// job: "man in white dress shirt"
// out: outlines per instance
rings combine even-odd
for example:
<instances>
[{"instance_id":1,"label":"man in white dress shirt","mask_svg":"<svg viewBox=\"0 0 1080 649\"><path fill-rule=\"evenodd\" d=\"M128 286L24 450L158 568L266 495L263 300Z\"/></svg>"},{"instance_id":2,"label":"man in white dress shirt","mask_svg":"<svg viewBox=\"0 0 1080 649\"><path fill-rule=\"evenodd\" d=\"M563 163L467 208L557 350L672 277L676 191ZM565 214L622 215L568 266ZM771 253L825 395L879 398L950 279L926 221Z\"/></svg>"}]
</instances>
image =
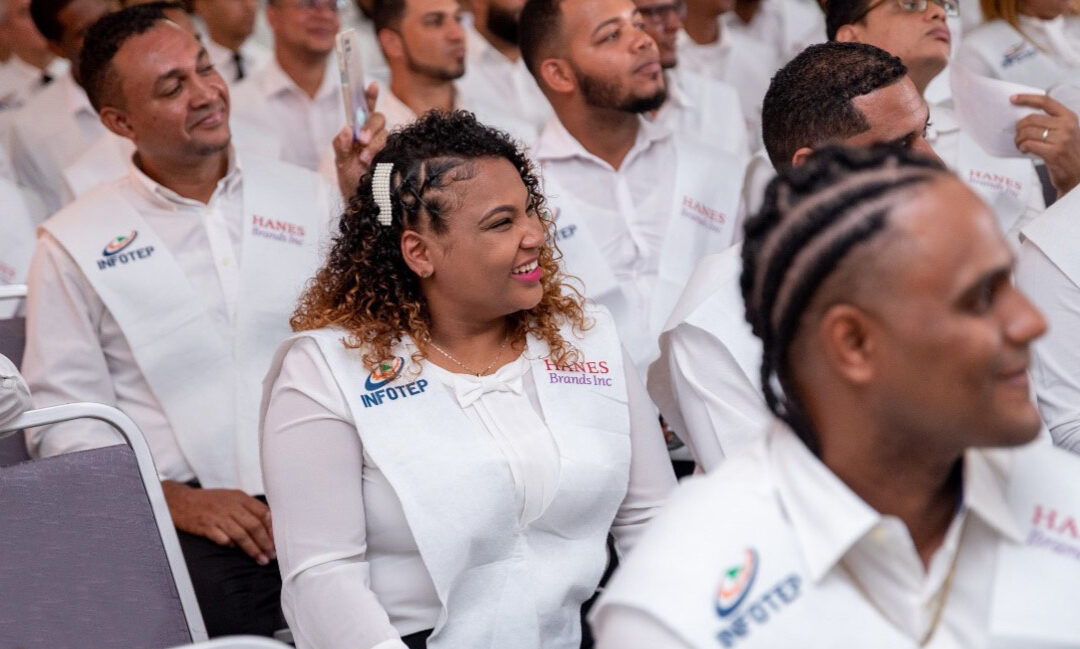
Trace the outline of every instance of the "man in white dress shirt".
<instances>
[{"instance_id":1,"label":"man in white dress shirt","mask_svg":"<svg viewBox=\"0 0 1080 649\"><path fill-rule=\"evenodd\" d=\"M466 3L472 14L472 25L466 28L466 74L457 84L468 100L502 111L521 120L533 127L535 139L552 115L552 109L521 57L518 32L521 11L525 0L470 0Z\"/></svg>"},{"instance_id":2,"label":"man in white dress shirt","mask_svg":"<svg viewBox=\"0 0 1080 649\"><path fill-rule=\"evenodd\" d=\"M14 118L11 133L11 160L17 181L33 190L42 200L48 214L53 213L62 206L63 179L61 174L64 166L84 152L106 132L76 79L78 55L87 29L110 9L105 0L31 0L31 13L35 24L48 43L51 51L72 63L70 72L61 76L32 98Z\"/></svg>"},{"instance_id":3,"label":"man in white dress shirt","mask_svg":"<svg viewBox=\"0 0 1080 649\"><path fill-rule=\"evenodd\" d=\"M319 265L319 251L337 203L318 174L276 160L237 154L230 144L228 89L195 36L165 18L159 7L131 7L100 21L90 32L79 71L108 130L135 142L128 176L87 193L42 224L29 278L27 343L23 366L39 407L74 401L96 401L122 408L146 435L210 634L272 633L283 625L278 605L280 587L268 508L264 504L257 445L258 388L274 348L289 332L288 319L302 285ZM91 422L73 422L28 432L27 446L33 456L48 456L117 443L114 432Z\"/></svg>"},{"instance_id":4,"label":"man in white dress shirt","mask_svg":"<svg viewBox=\"0 0 1080 649\"><path fill-rule=\"evenodd\" d=\"M232 95L235 114L254 125L276 134L282 141L282 160L317 171L331 155L330 144L345 123L339 73L331 58L340 25L337 0L272 0L266 9L266 16L274 35L274 59L237 86Z\"/></svg>"},{"instance_id":5,"label":"man in white dress shirt","mask_svg":"<svg viewBox=\"0 0 1080 649\"><path fill-rule=\"evenodd\" d=\"M954 0L927 1L923 11L904 11L895 1L873 6L860 0L838 0L827 7L827 37L833 41L866 43L880 48L900 58L920 94L924 94L931 81L945 70L949 61L952 39L947 19L959 9ZM1018 233L1025 224L1042 213L1045 207L1041 183L1031 160L1022 157L1004 158L988 155L966 132L965 126L959 122L952 106L949 100L929 104L931 126L925 136L940 158L991 205L999 218L999 224L1015 245L1019 245Z\"/></svg>"},{"instance_id":6,"label":"man in white dress shirt","mask_svg":"<svg viewBox=\"0 0 1080 649\"><path fill-rule=\"evenodd\" d=\"M455 82L465 74L465 31L462 23L463 11L455 0L374 0L373 16L380 45L390 68L390 88L379 95L379 110L386 116L389 130L409 123L430 110L450 111L459 106L460 100Z\"/></svg>"},{"instance_id":7,"label":"man in white dress shirt","mask_svg":"<svg viewBox=\"0 0 1080 649\"><path fill-rule=\"evenodd\" d=\"M57 57L50 51L46 42L34 24L30 12L30 0L0 0L0 38L11 50L11 57L0 65L0 110L9 110L20 107L31 97L44 88L57 77L66 72L67 64L63 58Z\"/></svg>"},{"instance_id":8,"label":"man in white dress shirt","mask_svg":"<svg viewBox=\"0 0 1080 649\"><path fill-rule=\"evenodd\" d=\"M760 438L768 413L760 391L760 345L745 322L738 280L742 268L739 248L704 258L690 279L659 339L660 357L648 370L648 390L676 433L689 446L697 463L706 471L713 471L727 456ZM765 145L773 164L753 168L761 171L747 182L756 204L761 202L765 184L773 177L772 165L782 170L802 163L816 148L831 142L860 147L889 143L900 145L932 158L935 154L924 138L929 112L900 60L875 47L858 44L828 43L812 46L778 71L766 96L764 118Z\"/></svg>"},{"instance_id":9,"label":"man in white dress shirt","mask_svg":"<svg viewBox=\"0 0 1080 649\"><path fill-rule=\"evenodd\" d=\"M646 32L656 41L668 91L667 101L650 117L657 123L695 136L736 156L746 156L760 145L760 132L750 130L755 126L745 121L736 89L723 82L694 73L678 65L677 37L681 29L686 6L684 0L634 0L644 19Z\"/></svg>"},{"instance_id":10,"label":"man in white dress shirt","mask_svg":"<svg viewBox=\"0 0 1080 649\"><path fill-rule=\"evenodd\" d=\"M272 53L251 38L258 9L258 0L194 0L194 10L205 27L204 44L213 63L229 85L236 84L257 71L272 58Z\"/></svg>"},{"instance_id":11,"label":"man in white dress shirt","mask_svg":"<svg viewBox=\"0 0 1080 649\"><path fill-rule=\"evenodd\" d=\"M1049 334L1035 346L1032 375L1040 412L1056 445L1080 454L1080 351L1076 344L1076 334L1080 325L1080 255L1080 230L1077 226L1077 210L1080 205L1080 190L1075 189L1045 210L1044 214L1021 230L1022 242L1015 277L1017 283L1046 314L1050 324Z\"/></svg>"},{"instance_id":12,"label":"man in white dress shirt","mask_svg":"<svg viewBox=\"0 0 1080 649\"><path fill-rule=\"evenodd\" d=\"M749 226L743 254L746 316L763 342L767 400L778 419L751 451L730 460L718 471L682 486L608 585L592 616L598 649L822 647L872 647L876 649L1068 646L1080 629L1069 595L1080 575L1074 521L1080 460L1036 439L1041 421L1027 394L1031 343L1047 330L1044 318L1010 281L1013 255L990 209L974 192L937 163L893 149L822 151L772 185L762 213Z\"/></svg>"},{"instance_id":13,"label":"man in white dress shirt","mask_svg":"<svg viewBox=\"0 0 1080 649\"><path fill-rule=\"evenodd\" d=\"M738 91L744 114L753 131L759 130L761 105L772 75L781 66L781 61L768 45L723 28L722 15L733 8L735 0L686 0L686 16L683 31L678 34L677 46L682 66L691 71L730 84Z\"/></svg>"},{"instance_id":14,"label":"man in white dress shirt","mask_svg":"<svg viewBox=\"0 0 1080 649\"><path fill-rule=\"evenodd\" d=\"M825 23L821 8L815 0L737 0L734 9L723 14L721 19L727 33L740 35L755 41L767 44L772 48L781 63L786 63L808 46L824 40Z\"/></svg>"},{"instance_id":15,"label":"man in white dress shirt","mask_svg":"<svg viewBox=\"0 0 1080 649\"><path fill-rule=\"evenodd\" d=\"M656 336L698 258L730 247L741 235L739 197L743 162L728 153L644 119L641 114L660 108L666 97L665 84L656 43L647 34L639 11L630 0L601 0L586 3L528 0L521 16L523 57L557 113L547 125L533 151L543 170L545 190L559 227L559 245L566 271L583 280L586 294L611 309L625 345L641 372L656 355Z\"/></svg>"}]
</instances>

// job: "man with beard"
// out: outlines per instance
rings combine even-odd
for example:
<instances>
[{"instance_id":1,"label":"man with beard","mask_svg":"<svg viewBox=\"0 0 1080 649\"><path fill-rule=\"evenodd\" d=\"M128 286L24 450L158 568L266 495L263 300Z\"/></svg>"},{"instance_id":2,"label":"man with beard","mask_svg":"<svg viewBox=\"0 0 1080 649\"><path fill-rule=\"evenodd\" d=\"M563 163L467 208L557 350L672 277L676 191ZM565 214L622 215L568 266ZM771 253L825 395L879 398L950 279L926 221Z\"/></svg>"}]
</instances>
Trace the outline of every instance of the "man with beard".
<instances>
[{"instance_id":1,"label":"man with beard","mask_svg":"<svg viewBox=\"0 0 1080 649\"><path fill-rule=\"evenodd\" d=\"M235 88L233 102L236 115L254 125L276 134L281 139L281 156L283 160L313 170L325 166L332 154L330 144L345 124L339 73L329 64L340 25L337 0L271 0L266 9L266 17L274 34L274 59Z\"/></svg>"},{"instance_id":2,"label":"man with beard","mask_svg":"<svg viewBox=\"0 0 1080 649\"><path fill-rule=\"evenodd\" d=\"M537 135L553 114L551 106L540 90L521 57L519 42L519 22L524 0L471 0L466 3L473 16L472 26L466 29L467 55L467 73L459 83L462 92L475 101L500 108L504 113L516 116L531 125Z\"/></svg>"},{"instance_id":3,"label":"man with beard","mask_svg":"<svg viewBox=\"0 0 1080 649\"><path fill-rule=\"evenodd\" d=\"M380 93L378 108L386 117L389 130L405 125L431 110L449 111L460 108L474 112L481 121L506 131L527 142L533 141L536 135L535 128L512 113L474 100L472 96L461 91L455 81L464 75L466 47L465 30L462 21L463 11L455 0L375 0L374 18L380 43L391 71L389 92Z\"/></svg>"},{"instance_id":4,"label":"man with beard","mask_svg":"<svg viewBox=\"0 0 1080 649\"><path fill-rule=\"evenodd\" d=\"M727 248L741 237L739 197L743 166L731 155L643 119L642 114L660 108L667 96L657 45L646 32L641 13L630 0L598 0L587 2L528 0L522 12L521 48L524 59L557 114L546 126L534 150L542 167L546 192L557 223L559 244L567 272L582 279L588 296L610 308L626 347L642 371L658 352L655 338L698 258Z\"/></svg>"},{"instance_id":5,"label":"man with beard","mask_svg":"<svg viewBox=\"0 0 1080 649\"><path fill-rule=\"evenodd\" d=\"M750 131L754 125L745 121L736 89L726 83L705 77L678 66L677 37L682 28L682 18L685 14L685 0L634 0L644 20L646 31L656 42L669 96L663 105L651 115L654 121L673 130L689 134L738 156L746 156L751 152L750 141L755 142L755 150L760 140L759 133Z\"/></svg>"},{"instance_id":6,"label":"man with beard","mask_svg":"<svg viewBox=\"0 0 1080 649\"><path fill-rule=\"evenodd\" d=\"M288 321L302 286L318 267L320 246L331 225L335 201L318 174L279 161L236 152L231 143L228 88L195 36L166 19L160 7L133 7L109 16L90 29L80 63L80 76L104 126L136 144L126 176L88 192L42 224L28 279L27 340L23 368L38 407L83 401L111 404L129 414L147 438L210 636L246 633L269 635L284 625L279 608L280 584L269 511L264 500L258 449L258 411L261 382L276 344L290 333ZM120 443L110 428L84 420L29 431L26 442L33 457L50 456ZM377 113L360 139L371 142L371 155L385 139Z\"/></svg>"}]
</instances>

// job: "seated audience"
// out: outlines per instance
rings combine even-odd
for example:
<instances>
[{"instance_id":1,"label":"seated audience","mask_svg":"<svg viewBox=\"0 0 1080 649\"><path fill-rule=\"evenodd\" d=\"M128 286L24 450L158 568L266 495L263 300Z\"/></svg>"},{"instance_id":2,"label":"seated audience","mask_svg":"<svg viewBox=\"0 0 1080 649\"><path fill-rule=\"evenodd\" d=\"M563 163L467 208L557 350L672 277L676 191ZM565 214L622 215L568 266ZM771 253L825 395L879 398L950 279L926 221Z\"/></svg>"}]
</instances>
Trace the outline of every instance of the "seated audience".
<instances>
[{"instance_id":1,"label":"seated audience","mask_svg":"<svg viewBox=\"0 0 1080 649\"><path fill-rule=\"evenodd\" d=\"M273 57L272 53L251 38L259 5L257 0L194 0L194 10L204 26L204 37L202 41L207 50L212 62L229 85L238 83L257 71Z\"/></svg>"},{"instance_id":2,"label":"seated audience","mask_svg":"<svg viewBox=\"0 0 1080 649\"><path fill-rule=\"evenodd\" d=\"M0 111L8 111L19 107L58 77L66 73L68 66L66 59L54 55L50 50L46 41L34 24L30 11L30 0L0 0L0 41L10 48L11 54L0 66Z\"/></svg>"},{"instance_id":3,"label":"seated audience","mask_svg":"<svg viewBox=\"0 0 1080 649\"><path fill-rule=\"evenodd\" d=\"M558 243L567 272L583 280L585 295L608 307L631 356L641 373L657 354L656 337L699 257L726 249L741 236L739 195L743 161L721 150L644 119L641 115L662 107L667 91L656 43L646 33L641 13L630 0L599 0L573 3L556 0L528 0L522 14L522 51L525 60L556 112L533 150L542 167L545 189L557 221Z\"/></svg>"},{"instance_id":4,"label":"seated audience","mask_svg":"<svg viewBox=\"0 0 1080 649\"><path fill-rule=\"evenodd\" d=\"M274 160L238 154L230 144L228 88L195 36L167 19L159 7L129 7L100 21L88 33L78 72L105 127L136 145L127 176L89 192L43 223L28 277L27 340L23 368L38 407L82 400L117 406L133 419L146 436L210 635L253 633L267 635L284 626L278 604L280 586L269 510L265 504L258 454L258 389L275 347L288 333L288 317L306 279L320 264L320 247L338 201L315 173ZM27 431L27 448L36 458L118 443L117 433L102 423L82 420ZM377 148L383 135L380 131L364 136ZM368 128L379 129L383 118L375 114Z\"/></svg>"},{"instance_id":5,"label":"seated audience","mask_svg":"<svg viewBox=\"0 0 1080 649\"><path fill-rule=\"evenodd\" d=\"M581 646L581 605L594 593L607 564L606 541L610 530L623 557L675 484L655 414L606 310L588 304L568 285L553 248L555 225L546 216L539 182L527 157L504 134L479 124L469 113L431 113L391 135L343 216L327 260L303 296L291 323L300 333L281 345L267 378L262 421L262 457L283 579L283 606L298 646L395 649L431 646L531 649Z\"/></svg>"},{"instance_id":6,"label":"seated audience","mask_svg":"<svg viewBox=\"0 0 1080 649\"><path fill-rule=\"evenodd\" d=\"M1047 330L1044 318L1010 280L1014 256L989 207L966 185L934 161L894 148L867 151L823 150L770 184L762 211L747 223L741 284L746 316L763 345L761 384L774 420L751 450L727 461L718 471L683 485L615 574L591 615L598 649L830 647L1066 647L1077 639L1076 615L1066 602L1080 573L1062 512L1076 510L1080 460L1036 439L1041 423L1028 394L1027 371L1032 343Z\"/></svg>"}]
</instances>

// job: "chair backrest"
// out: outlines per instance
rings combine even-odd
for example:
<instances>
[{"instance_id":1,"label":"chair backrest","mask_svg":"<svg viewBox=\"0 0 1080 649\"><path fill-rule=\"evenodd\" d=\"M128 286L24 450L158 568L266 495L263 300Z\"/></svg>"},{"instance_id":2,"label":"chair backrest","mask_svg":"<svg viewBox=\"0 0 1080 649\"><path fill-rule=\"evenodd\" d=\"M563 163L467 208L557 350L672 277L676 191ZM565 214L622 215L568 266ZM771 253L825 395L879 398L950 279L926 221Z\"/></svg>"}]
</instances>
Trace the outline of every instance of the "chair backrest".
<instances>
[{"instance_id":1,"label":"chair backrest","mask_svg":"<svg viewBox=\"0 0 1080 649\"><path fill-rule=\"evenodd\" d=\"M267 638L255 636L229 636L207 641L173 648L171 649L290 649L291 645Z\"/></svg>"},{"instance_id":2,"label":"chair backrest","mask_svg":"<svg viewBox=\"0 0 1080 649\"><path fill-rule=\"evenodd\" d=\"M108 422L125 437L127 444L67 454L0 469L0 605L0 636L5 646L39 649L62 647L133 647L158 649L208 638L147 443L134 423L120 411L100 404L71 404L29 411L0 429L0 434L86 417Z\"/></svg>"},{"instance_id":3,"label":"chair backrest","mask_svg":"<svg viewBox=\"0 0 1080 649\"><path fill-rule=\"evenodd\" d=\"M23 285L0 285L0 353L13 362L17 367L21 365L25 344L25 318L21 316L6 317L15 312L20 300L26 296L27 287ZM30 459L22 435L0 436L0 467L10 466Z\"/></svg>"}]
</instances>

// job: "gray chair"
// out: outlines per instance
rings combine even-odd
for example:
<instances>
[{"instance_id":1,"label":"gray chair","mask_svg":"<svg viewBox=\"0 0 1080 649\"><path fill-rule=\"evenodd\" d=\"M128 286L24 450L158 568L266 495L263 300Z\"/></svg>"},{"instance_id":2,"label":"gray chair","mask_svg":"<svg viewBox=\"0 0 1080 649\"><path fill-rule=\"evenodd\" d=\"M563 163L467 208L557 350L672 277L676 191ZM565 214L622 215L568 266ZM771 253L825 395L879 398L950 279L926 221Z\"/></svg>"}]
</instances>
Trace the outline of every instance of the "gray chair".
<instances>
[{"instance_id":1,"label":"gray chair","mask_svg":"<svg viewBox=\"0 0 1080 649\"><path fill-rule=\"evenodd\" d=\"M289 649L291 646L268 638L256 636L227 636L204 642L176 647L171 649Z\"/></svg>"},{"instance_id":2,"label":"gray chair","mask_svg":"<svg viewBox=\"0 0 1080 649\"><path fill-rule=\"evenodd\" d=\"M0 352L17 366L21 365L25 344L25 318L20 316L0 319ZM0 436L0 467L9 466L30 459L22 435L14 435L6 437ZM25 299L27 289L26 285L0 285L0 312L4 312L7 305Z\"/></svg>"},{"instance_id":3,"label":"gray chair","mask_svg":"<svg viewBox=\"0 0 1080 649\"><path fill-rule=\"evenodd\" d=\"M62 455L0 468L0 594L0 641L4 646L28 649L131 647L159 649L208 639L148 445L133 421L118 410L99 404L81 403L28 411L0 429L0 436L24 429L82 418L100 419L121 432L127 444Z\"/></svg>"}]
</instances>

